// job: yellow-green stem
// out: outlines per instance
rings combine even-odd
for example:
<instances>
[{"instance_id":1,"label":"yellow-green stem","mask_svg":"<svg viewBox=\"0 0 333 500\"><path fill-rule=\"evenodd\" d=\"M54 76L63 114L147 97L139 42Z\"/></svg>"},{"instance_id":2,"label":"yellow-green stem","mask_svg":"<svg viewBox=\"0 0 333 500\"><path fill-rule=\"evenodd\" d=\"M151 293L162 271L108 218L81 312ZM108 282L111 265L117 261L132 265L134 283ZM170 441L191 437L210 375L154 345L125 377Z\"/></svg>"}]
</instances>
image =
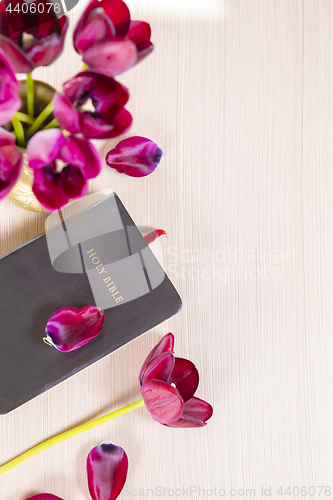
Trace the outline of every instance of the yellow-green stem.
<instances>
[{"instance_id":1,"label":"yellow-green stem","mask_svg":"<svg viewBox=\"0 0 333 500\"><path fill-rule=\"evenodd\" d=\"M54 118L51 122L44 127L44 131L46 129L59 127L59 124L56 118Z\"/></svg>"},{"instance_id":2,"label":"yellow-green stem","mask_svg":"<svg viewBox=\"0 0 333 500\"><path fill-rule=\"evenodd\" d=\"M21 112L16 112L15 116L22 122L26 123L31 124L34 122L34 117L30 117L30 116Z\"/></svg>"},{"instance_id":3,"label":"yellow-green stem","mask_svg":"<svg viewBox=\"0 0 333 500\"><path fill-rule=\"evenodd\" d=\"M27 138L30 139L31 137L38 129L42 124L49 116L52 113L53 109L53 103L51 100L50 102L43 110L38 116L29 129L28 128L27 134Z\"/></svg>"},{"instance_id":4,"label":"yellow-green stem","mask_svg":"<svg viewBox=\"0 0 333 500\"><path fill-rule=\"evenodd\" d=\"M50 447L88 430L123 415L140 407L144 406L144 402L142 399L123 407L104 416L65 432L43 442L0 467L0 476L19 465L30 458Z\"/></svg>"},{"instance_id":5,"label":"yellow-green stem","mask_svg":"<svg viewBox=\"0 0 333 500\"><path fill-rule=\"evenodd\" d=\"M29 72L27 75L27 103L28 115L32 118L34 118L34 83L31 72L30 74Z\"/></svg>"},{"instance_id":6,"label":"yellow-green stem","mask_svg":"<svg viewBox=\"0 0 333 500\"><path fill-rule=\"evenodd\" d=\"M26 144L25 143L24 132L22 124L18 118L14 115L12 118L11 122L13 126L15 134L15 136L17 139L18 145L24 148L25 148Z\"/></svg>"}]
</instances>

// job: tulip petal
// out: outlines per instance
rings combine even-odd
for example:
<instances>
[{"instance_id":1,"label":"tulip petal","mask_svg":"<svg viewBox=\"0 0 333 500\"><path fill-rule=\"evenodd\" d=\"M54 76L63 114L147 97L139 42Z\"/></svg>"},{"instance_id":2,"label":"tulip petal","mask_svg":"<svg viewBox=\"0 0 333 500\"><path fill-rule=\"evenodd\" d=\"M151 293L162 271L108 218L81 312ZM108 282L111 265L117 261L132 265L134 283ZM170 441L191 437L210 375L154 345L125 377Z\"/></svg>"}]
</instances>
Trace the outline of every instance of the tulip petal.
<instances>
[{"instance_id":1,"label":"tulip petal","mask_svg":"<svg viewBox=\"0 0 333 500\"><path fill-rule=\"evenodd\" d=\"M195 397L193 397L184 404L184 408L182 416L176 421L165 425L176 428L190 428L203 427L206 425L206 421L212 417L213 409L211 405L205 401Z\"/></svg>"},{"instance_id":2,"label":"tulip petal","mask_svg":"<svg viewBox=\"0 0 333 500\"><path fill-rule=\"evenodd\" d=\"M121 0L102 0L97 4L102 8L103 8L106 14L111 20L116 30L116 36L120 37L124 37L129 29L130 23L130 13L126 3Z\"/></svg>"},{"instance_id":3,"label":"tulip petal","mask_svg":"<svg viewBox=\"0 0 333 500\"><path fill-rule=\"evenodd\" d=\"M29 164L29 167L33 169L39 169L46 166L55 161L59 154L61 149L65 142L65 139L60 129L51 128L53 129L43 130L38 132L32 137L28 143L26 151Z\"/></svg>"},{"instance_id":4,"label":"tulip petal","mask_svg":"<svg viewBox=\"0 0 333 500\"><path fill-rule=\"evenodd\" d=\"M25 500L64 500L59 497L52 494L46 493L41 493L28 498L28 499Z\"/></svg>"},{"instance_id":5,"label":"tulip petal","mask_svg":"<svg viewBox=\"0 0 333 500\"><path fill-rule=\"evenodd\" d=\"M198 386L199 382L199 375L198 371L195 366L192 362L186 359L180 358L175 358L175 365L169 380L167 381L171 384L175 384L182 397L185 402L189 400L194 394Z\"/></svg>"},{"instance_id":6,"label":"tulip petal","mask_svg":"<svg viewBox=\"0 0 333 500\"><path fill-rule=\"evenodd\" d=\"M32 189L33 192L40 203L46 210L51 212L64 206L69 202L70 197L64 190L59 180L59 174L54 174L50 167L40 168L34 171L34 177Z\"/></svg>"},{"instance_id":7,"label":"tulip petal","mask_svg":"<svg viewBox=\"0 0 333 500\"><path fill-rule=\"evenodd\" d=\"M11 62L14 68L16 73L30 73L34 69L34 65L22 50L11 40L6 36L0 33L0 48L4 51Z\"/></svg>"},{"instance_id":8,"label":"tulip petal","mask_svg":"<svg viewBox=\"0 0 333 500\"><path fill-rule=\"evenodd\" d=\"M135 65L138 56L136 47L134 43L127 39L112 38L114 39L98 41L91 44L83 54L83 61L92 69L111 77L121 74L130 68Z\"/></svg>"},{"instance_id":9,"label":"tulip petal","mask_svg":"<svg viewBox=\"0 0 333 500\"><path fill-rule=\"evenodd\" d=\"M15 137L9 132L1 127L0 128L0 200L6 196L7 196L10 191L15 184L19 177L23 166L23 155L17 148L15 144Z\"/></svg>"},{"instance_id":10,"label":"tulip petal","mask_svg":"<svg viewBox=\"0 0 333 500\"><path fill-rule=\"evenodd\" d=\"M15 76L14 69L2 49L0 49L0 125L3 125L9 122L14 115L21 107L21 101L18 95L19 94L20 86Z\"/></svg>"},{"instance_id":11,"label":"tulip petal","mask_svg":"<svg viewBox=\"0 0 333 500\"><path fill-rule=\"evenodd\" d=\"M174 355L171 353L162 353L155 357L148 365L142 377L141 385L151 379L155 379L162 380L167 382L173 369L175 361Z\"/></svg>"},{"instance_id":12,"label":"tulip petal","mask_svg":"<svg viewBox=\"0 0 333 500\"><path fill-rule=\"evenodd\" d=\"M59 179L61 186L64 191L69 197L74 199L79 198L86 195L88 188L86 180L81 170L73 165L68 165L59 175Z\"/></svg>"},{"instance_id":13,"label":"tulip petal","mask_svg":"<svg viewBox=\"0 0 333 500\"><path fill-rule=\"evenodd\" d=\"M138 136L134 136L119 142L115 148L107 153L106 158L106 162L111 168L115 168L119 172L132 176L139 177L148 175L154 171L158 165L161 159L163 153L156 143L146 138Z\"/></svg>"},{"instance_id":14,"label":"tulip petal","mask_svg":"<svg viewBox=\"0 0 333 500\"><path fill-rule=\"evenodd\" d=\"M182 414L184 405L184 403L177 389L169 384L161 380L151 379L144 383L140 388L146 407L151 414L153 419L159 423L166 424L178 420Z\"/></svg>"},{"instance_id":15,"label":"tulip petal","mask_svg":"<svg viewBox=\"0 0 333 500\"><path fill-rule=\"evenodd\" d=\"M124 133L128 131L132 123L132 117L130 113L125 109L121 109L113 118L111 117L110 124L104 121L103 119L97 120L91 117L87 114L81 114L80 119L80 126L82 134L86 137L91 138L101 139L112 138Z\"/></svg>"},{"instance_id":16,"label":"tulip petal","mask_svg":"<svg viewBox=\"0 0 333 500\"><path fill-rule=\"evenodd\" d=\"M109 443L104 443L92 449L89 454L87 460L87 469L89 492L93 500L115 500L119 495L122 490L126 480L128 465L128 459L124 450L119 446Z\"/></svg>"},{"instance_id":17,"label":"tulip petal","mask_svg":"<svg viewBox=\"0 0 333 500\"><path fill-rule=\"evenodd\" d=\"M157 229L153 231L145 236L144 238L147 244L149 244L153 242L159 237L163 235L167 236L167 234L164 230L160 229Z\"/></svg>"},{"instance_id":18,"label":"tulip petal","mask_svg":"<svg viewBox=\"0 0 333 500\"><path fill-rule=\"evenodd\" d=\"M66 307L55 312L50 318L45 329L47 341L51 343L55 348L63 352L68 352L78 348L92 339L101 331L104 321L104 312L96 306L88 305L80 310L73 307Z\"/></svg>"},{"instance_id":19,"label":"tulip petal","mask_svg":"<svg viewBox=\"0 0 333 500\"><path fill-rule=\"evenodd\" d=\"M96 177L101 171L103 167L103 160L100 154L93 145L92 143L87 140L72 135L66 137L66 141L61 150L60 159L66 163L69 163L81 169L81 171L86 179L91 179Z\"/></svg>"},{"instance_id":20,"label":"tulip petal","mask_svg":"<svg viewBox=\"0 0 333 500\"><path fill-rule=\"evenodd\" d=\"M70 133L75 134L80 133L79 118L79 113L76 108L72 105L67 97L57 92L53 95L53 113L62 128L69 131Z\"/></svg>"},{"instance_id":21,"label":"tulip petal","mask_svg":"<svg viewBox=\"0 0 333 500\"><path fill-rule=\"evenodd\" d=\"M116 31L114 26L112 22L101 8L94 8L89 14L86 21L75 40L75 47L78 52L82 54L90 45L93 42L99 41L106 38L111 38L116 36Z\"/></svg>"},{"instance_id":22,"label":"tulip petal","mask_svg":"<svg viewBox=\"0 0 333 500\"><path fill-rule=\"evenodd\" d=\"M140 371L139 377L139 381L141 381L144 373L149 363L156 357L160 354L162 353L173 352L174 346L174 337L172 333L171 332L167 334L161 339L161 340L151 351L148 355L143 364Z\"/></svg>"},{"instance_id":23,"label":"tulip petal","mask_svg":"<svg viewBox=\"0 0 333 500\"><path fill-rule=\"evenodd\" d=\"M151 33L151 29L149 24L145 22L141 21L131 21L130 27L128 31L126 36L136 45L138 53L138 58L137 63L143 59L153 51L154 47L150 41Z\"/></svg>"}]
</instances>

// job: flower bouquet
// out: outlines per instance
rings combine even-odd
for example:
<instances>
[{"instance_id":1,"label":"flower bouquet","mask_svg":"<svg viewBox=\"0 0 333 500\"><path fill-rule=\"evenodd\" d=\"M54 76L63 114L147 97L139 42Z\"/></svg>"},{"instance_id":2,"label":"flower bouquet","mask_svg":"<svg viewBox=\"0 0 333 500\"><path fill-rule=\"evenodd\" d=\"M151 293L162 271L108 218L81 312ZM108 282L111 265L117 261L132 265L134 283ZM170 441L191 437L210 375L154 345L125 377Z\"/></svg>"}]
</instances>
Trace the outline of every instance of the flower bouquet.
<instances>
[{"instance_id":1,"label":"flower bouquet","mask_svg":"<svg viewBox=\"0 0 333 500\"><path fill-rule=\"evenodd\" d=\"M81 16L74 30L73 43L75 50L81 55L83 66L75 75L63 84L62 92L58 92L44 82L35 81L31 74L36 67L50 65L62 54L68 23L66 15L57 16L55 4L42 0L29 4L16 5L14 13L11 4L0 2L0 200L8 195L11 200L26 209L36 211L53 211L86 194L88 190L88 180L97 177L104 165L103 158L90 140L114 138L128 131L132 122L131 114L124 108L129 98L129 90L114 78L137 64L152 52L151 31L149 24L142 21L131 21L129 9L122 0L92 0ZM125 140L107 154L106 161L109 166L132 176L145 176L155 170L162 156L160 148L150 140L140 137L133 137ZM15 73L27 73L26 81L18 82ZM23 5L27 6L28 12L23 11Z\"/></svg>"}]
</instances>

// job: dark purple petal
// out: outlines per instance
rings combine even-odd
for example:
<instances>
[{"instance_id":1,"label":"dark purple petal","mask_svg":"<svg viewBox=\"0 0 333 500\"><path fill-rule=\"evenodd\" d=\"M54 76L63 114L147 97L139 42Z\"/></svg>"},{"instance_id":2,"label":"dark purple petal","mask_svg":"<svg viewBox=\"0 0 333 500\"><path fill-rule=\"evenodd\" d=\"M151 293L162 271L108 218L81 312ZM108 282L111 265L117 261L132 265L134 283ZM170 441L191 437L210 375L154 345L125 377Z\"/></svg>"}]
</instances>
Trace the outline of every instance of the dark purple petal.
<instances>
[{"instance_id":1,"label":"dark purple petal","mask_svg":"<svg viewBox=\"0 0 333 500\"><path fill-rule=\"evenodd\" d=\"M175 358L175 364L172 373L168 382L175 385L183 398L184 402L188 401L194 394L198 386L199 382L199 375L198 371L195 366L192 362L186 359L180 358Z\"/></svg>"},{"instance_id":2,"label":"dark purple petal","mask_svg":"<svg viewBox=\"0 0 333 500\"><path fill-rule=\"evenodd\" d=\"M65 143L65 139L60 129L47 129L36 133L29 141L26 150L29 167L35 170L47 166L58 158L62 147Z\"/></svg>"},{"instance_id":3,"label":"dark purple petal","mask_svg":"<svg viewBox=\"0 0 333 500\"><path fill-rule=\"evenodd\" d=\"M106 162L110 167L114 168L119 172L132 176L139 177L148 175L154 171L158 165L161 159L163 153L156 143L144 137L136 136L120 141L115 148L107 153L106 158Z\"/></svg>"},{"instance_id":4,"label":"dark purple petal","mask_svg":"<svg viewBox=\"0 0 333 500\"><path fill-rule=\"evenodd\" d=\"M151 379L155 379L162 380L167 382L173 369L175 361L174 355L171 353L162 353L157 356L149 363L144 372L141 381L141 385Z\"/></svg>"},{"instance_id":5,"label":"dark purple petal","mask_svg":"<svg viewBox=\"0 0 333 500\"><path fill-rule=\"evenodd\" d=\"M20 85L15 76L14 70L11 64L2 49L0 49L0 125L3 125L10 121L13 116L21 108L21 101L18 95L20 90Z\"/></svg>"},{"instance_id":6,"label":"dark purple petal","mask_svg":"<svg viewBox=\"0 0 333 500\"><path fill-rule=\"evenodd\" d=\"M96 306L89 305L80 310L73 307L66 307L55 312L50 318L46 326L46 339L57 349L63 352L68 352L78 348L92 339L101 331L104 321L104 312Z\"/></svg>"},{"instance_id":7,"label":"dark purple petal","mask_svg":"<svg viewBox=\"0 0 333 500\"><path fill-rule=\"evenodd\" d=\"M81 170L73 165L69 165L60 172L59 177L59 181L64 192L72 199L79 198L87 194L88 188L86 180Z\"/></svg>"},{"instance_id":8,"label":"dark purple petal","mask_svg":"<svg viewBox=\"0 0 333 500\"><path fill-rule=\"evenodd\" d=\"M105 442L91 450L87 459L87 470L89 490L92 500L115 500L121 492L125 483L128 469L128 458L123 448L114 444Z\"/></svg>"},{"instance_id":9,"label":"dark purple petal","mask_svg":"<svg viewBox=\"0 0 333 500\"><path fill-rule=\"evenodd\" d=\"M81 133L85 136L89 138L103 139L116 137L123 133L126 133L129 129L132 123L132 116L127 110L123 108L114 117L110 116L111 120L111 124L106 123L103 119L99 119L93 118L87 114L81 114L80 119L80 125Z\"/></svg>"},{"instance_id":10,"label":"dark purple petal","mask_svg":"<svg viewBox=\"0 0 333 500\"><path fill-rule=\"evenodd\" d=\"M144 400L145 405L151 414L153 419L159 423L166 424L179 419L183 411L184 403L177 389L162 380L151 379L143 384L140 389Z\"/></svg>"},{"instance_id":11,"label":"dark purple petal","mask_svg":"<svg viewBox=\"0 0 333 500\"><path fill-rule=\"evenodd\" d=\"M15 144L15 137L8 131L0 127L0 199L4 198L10 191L15 184L19 177L23 166L23 155L17 148Z\"/></svg>"},{"instance_id":12,"label":"dark purple petal","mask_svg":"<svg viewBox=\"0 0 333 500\"><path fill-rule=\"evenodd\" d=\"M25 500L64 500L59 497L52 494L46 493L41 493L28 498L28 499Z\"/></svg>"},{"instance_id":13,"label":"dark purple petal","mask_svg":"<svg viewBox=\"0 0 333 500\"><path fill-rule=\"evenodd\" d=\"M148 355L143 364L140 371L139 377L139 381L141 381L144 373L149 363L156 357L162 353L173 352L174 346L174 337L172 333L167 333L161 340L151 351Z\"/></svg>"},{"instance_id":14,"label":"dark purple petal","mask_svg":"<svg viewBox=\"0 0 333 500\"><path fill-rule=\"evenodd\" d=\"M79 113L76 108L72 105L67 97L57 92L53 95L53 113L62 128L68 131L73 134L80 133L79 117Z\"/></svg>"},{"instance_id":15,"label":"dark purple petal","mask_svg":"<svg viewBox=\"0 0 333 500\"><path fill-rule=\"evenodd\" d=\"M128 39L115 38L113 39L98 41L91 44L83 54L83 60L90 68L95 70L110 77L118 75L124 72L135 65L138 56L136 46Z\"/></svg>"},{"instance_id":16,"label":"dark purple petal","mask_svg":"<svg viewBox=\"0 0 333 500\"><path fill-rule=\"evenodd\" d=\"M34 179L32 189L33 192L40 203L47 211L51 212L64 206L70 201L70 197L64 190L59 181L59 174L56 174L50 166L45 168L40 168L34 171Z\"/></svg>"},{"instance_id":17,"label":"dark purple petal","mask_svg":"<svg viewBox=\"0 0 333 500\"><path fill-rule=\"evenodd\" d=\"M167 236L167 234L164 230L160 229L157 229L153 231L145 236L144 238L147 244L149 244L156 240L159 237L163 235Z\"/></svg>"}]
</instances>

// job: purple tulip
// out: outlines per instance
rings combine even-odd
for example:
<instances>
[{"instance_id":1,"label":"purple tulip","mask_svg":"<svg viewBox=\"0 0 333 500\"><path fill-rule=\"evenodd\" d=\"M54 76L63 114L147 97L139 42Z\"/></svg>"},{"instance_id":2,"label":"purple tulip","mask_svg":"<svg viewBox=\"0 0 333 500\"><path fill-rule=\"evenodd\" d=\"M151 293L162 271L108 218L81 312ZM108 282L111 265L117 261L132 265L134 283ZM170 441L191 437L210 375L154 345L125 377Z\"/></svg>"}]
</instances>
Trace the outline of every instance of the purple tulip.
<instances>
[{"instance_id":1,"label":"purple tulip","mask_svg":"<svg viewBox=\"0 0 333 500\"><path fill-rule=\"evenodd\" d=\"M101 139L115 137L127 131L131 124L132 118L129 112L123 108L129 98L128 90L114 79L96 72L87 70L80 73L63 84L64 95L56 93L53 99L54 115L58 121L61 127L67 130L73 134L79 133L88 138L96 138Z\"/></svg>"},{"instance_id":2,"label":"purple tulip","mask_svg":"<svg viewBox=\"0 0 333 500\"><path fill-rule=\"evenodd\" d=\"M111 168L115 168L118 172L127 174L127 175L135 177L140 177L148 175L156 169L160 162L163 153L156 143L144 137L134 136L120 141L115 148L108 152L106 156L106 162Z\"/></svg>"},{"instance_id":3,"label":"purple tulip","mask_svg":"<svg viewBox=\"0 0 333 500\"><path fill-rule=\"evenodd\" d=\"M15 68L15 72L22 73L29 73L35 68L41 66L47 66L54 62L60 55L63 49L65 37L68 26L68 18L64 15L57 18L55 13L50 9L48 0L38 0L38 7L35 14L30 17L37 21L35 27L27 28L26 23L28 18L21 12L12 12L10 22L6 10L5 2L0 2L0 46L6 53ZM39 7L40 3L43 8Z\"/></svg>"},{"instance_id":4,"label":"purple tulip","mask_svg":"<svg viewBox=\"0 0 333 500\"><path fill-rule=\"evenodd\" d=\"M89 490L92 500L115 500L121 492L125 483L128 469L128 458L123 448L114 444L105 442L100 445L92 449L89 454L87 460L87 469Z\"/></svg>"},{"instance_id":5,"label":"purple tulip","mask_svg":"<svg viewBox=\"0 0 333 500\"><path fill-rule=\"evenodd\" d=\"M170 427L201 427L205 426L207 421L212 415L213 410L210 404L194 396L196 390L199 382L199 375L195 366L191 361L181 358L175 358L173 354L174 341L174 337L170 332L155 346L146 359L141 369L139 377L141 388L141 392L147 409L151 412L152 418L158 422Z\"/></svg>"},{"instance_id":6,"label":"purple tulip","mask_svg":"<svg viewBox=\"0 0 333 500\"><path fill-rule=\"evenodd\" d=\"M80 310L74 307L65 307L55 312L50 318L45 329L47 341L60 351L65 352L73 351L91 340L101 331L104 321L104 312L96 306L88 305Z\"/></svg>"},{"instance_id":7,"label":"purple tulip","mask_svg":"<svg viewBox=\"0 0 333 500\"><path fill-rule=\"evenodd\" d=\"M23 155L17 148L15 144L15 138L13 134L0 127L0 199L4 198L10 191L15 184L19 177L23 166Z\"/></svg>"},{"instance_id":8,"label":"purple tulip","mask_svg":"<svg viewBox=\"0 0 333 500\"><path fill-rule=\"evenodd\" d=\"M34 178L32 190L39 201L46 210L52 211L66 205L70 199L79 198L87 193L87 180L96 177L100 172L103 166L103 161L99 153L89 141L72 135L65 137L59 129L49 129L38 132L30 140L27 147L27 158L30 166L34 171Z\"/></svg>"},{"instance_id":9,"label":"purple tulip","mask_svg":"<svg viewBox=\"0 0 333 500\"><path fill-rule=\"evenodd\" d=\"M74 47L82 56L85 63L91 68L112 77L120 74L129 69L153 51L153 45L150 41L151 31L148 23L140 21L131 21L129 9L122 0L92 0L81 16L75 28L73 37Z\"/></svg>"},{"instance_id":10,"label":"purple tulip","mask_svg":"<svg viewBox=\"0 0 333 500\"><path fill-rule=\"evenodd\" d=\"M3 50L0 48L0 125L3 125L9 122L14 115L21 107L21 101L19 97L20 85L17 80L13 68Z\"/></svg>"}]
</instances>

